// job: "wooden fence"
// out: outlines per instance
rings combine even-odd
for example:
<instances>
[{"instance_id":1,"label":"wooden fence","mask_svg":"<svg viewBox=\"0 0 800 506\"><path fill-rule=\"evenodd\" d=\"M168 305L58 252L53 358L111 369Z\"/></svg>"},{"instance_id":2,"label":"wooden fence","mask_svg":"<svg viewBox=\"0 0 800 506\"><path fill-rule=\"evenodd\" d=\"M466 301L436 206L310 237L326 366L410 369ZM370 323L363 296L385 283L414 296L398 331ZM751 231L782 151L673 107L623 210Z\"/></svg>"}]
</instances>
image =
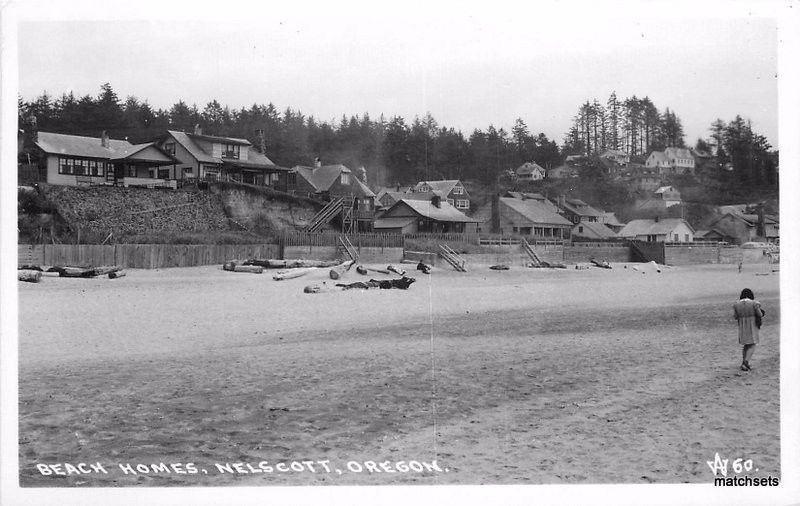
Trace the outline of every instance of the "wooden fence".
<instances>
[{"instance_id":1,"label":"wooden fence","mask_svg":"<svg viewBox=\"0 0 800 506\"><path fill-rule=\"evenodd\" d=\"M339 246L339 240L344 234L333 232L307 233L299 232L286 232L280 236L281 245L286 246ZM350 241L356 248L365 247L394 248L400 248L404 247L404 236L397 234L346 234Z\"/></svg>"},{"instance_id":2,"label":"wooden fence","mask_svg":"<svg viewBox=\"0 0 800 506\"><path fill-rule=\"evenodd\" d=\"M128 268L143 268L148 269L174 267L186 267L216 264L220 264L232 259L259 258L277 258L279 254L279 246L270 244L242 245L191 245L169 244L120 244L116 245L18 245L19 264L74 266L95 267L105 265L117 265Z\"/></svg>"}]
</instances>

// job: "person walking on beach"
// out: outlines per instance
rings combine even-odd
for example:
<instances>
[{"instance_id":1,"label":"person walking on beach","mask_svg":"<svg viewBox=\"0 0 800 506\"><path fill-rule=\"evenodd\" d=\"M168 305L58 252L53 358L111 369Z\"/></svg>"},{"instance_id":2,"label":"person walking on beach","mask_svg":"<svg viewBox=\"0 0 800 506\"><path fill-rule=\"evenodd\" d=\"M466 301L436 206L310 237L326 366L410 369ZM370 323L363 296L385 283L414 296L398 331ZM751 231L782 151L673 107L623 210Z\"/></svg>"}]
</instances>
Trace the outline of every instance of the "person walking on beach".
<instances>
[{"instance_id":1,"label":"person walking on beach","mask_svg":"<svg viewBox=\"0 0 800 506\"><path fill-rule=\"evenodd\" d=\"M739 343L743 345L741 371L751 371L750 361L756 345L759 341L759 331L765 311L761 307L760 303L756 300L752 290L745 288L740 295L740 300L734 304L734 316L738 323L738 329Z\"/></svg>"}]
</instances>

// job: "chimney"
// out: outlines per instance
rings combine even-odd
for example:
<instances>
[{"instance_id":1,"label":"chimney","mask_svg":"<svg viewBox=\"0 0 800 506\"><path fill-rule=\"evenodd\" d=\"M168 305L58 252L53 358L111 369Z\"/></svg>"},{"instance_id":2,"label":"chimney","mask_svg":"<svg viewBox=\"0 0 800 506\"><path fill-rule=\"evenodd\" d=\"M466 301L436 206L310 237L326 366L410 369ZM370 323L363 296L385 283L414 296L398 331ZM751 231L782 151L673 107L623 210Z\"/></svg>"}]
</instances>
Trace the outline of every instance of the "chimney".
<instances>
[{"instance_id":1,"label":"chimney","mask_svg":"<svg viewBox=\"0 0 800 506\"><path fill-rule=\"evenodd\" d=\"M316 157L314 162L314 166L315 168L319 168L322 166L321 161L322 160L318 157Z\"/></svg>"},{"instance_id":2,"label":"chimney","mask_svg":"<svg viewBox=\"0 0 800 506\"><path fill-rule=\"evenodd\" d=\"M432 205L438 208L441 208L441 197L438 195L433 195L433 198L432 196L431 201Z\"/></svg>"},{"instance_id":3,"label":"chimney","mask_svg":"<svg viewBox=\"0 0 800 506\"><path fill-rule=\"evenodd\" d=\"M263 129L256 129L255 131L258 141L260 153L265 154L266 152L266 142L265 138L264 131Z\"/></svg>"},{"instance_id":4,"label":"chimney","mask_svg":"<svg viewBox=\"0 0 800 506\"><path fill-rule=\"evenodd\" d=\"M497 234L495 233L500 233L500 193L496 192L492 195L491 212L491 232Z\"/></svg>"},{"instance_id":5,"label":"chimney","mask_svg":"<svg viewBox=\"0 0 800 506\"><path fill-rule=\"evenodd\" d=\"M763 202L758 204L756 209L758 218L757 231L757 236L761 238L766 238L765 229L765 225L764 206Z\"/></svg>"},{"instance_id":6,"label":"chimney","mask_svg":"<svg viewBox=\"0 0 800 506\"><path fill-rule=\"evenodd\" d=\"M194 134L197 135L202 135L202 129L200 125L199 124L195 124L194 129Z\"/></svg>"},{"instance_id":7,"label":"chimney","mask_svg":"<svg viewBox=\"0 0 800 506\"><path fill-rule=\"evenodd\" d=\"M107 148L109 148L109 138L107 132L108 131L103 130L101 134L101 146Z\"/></svg>"}]
</instances>

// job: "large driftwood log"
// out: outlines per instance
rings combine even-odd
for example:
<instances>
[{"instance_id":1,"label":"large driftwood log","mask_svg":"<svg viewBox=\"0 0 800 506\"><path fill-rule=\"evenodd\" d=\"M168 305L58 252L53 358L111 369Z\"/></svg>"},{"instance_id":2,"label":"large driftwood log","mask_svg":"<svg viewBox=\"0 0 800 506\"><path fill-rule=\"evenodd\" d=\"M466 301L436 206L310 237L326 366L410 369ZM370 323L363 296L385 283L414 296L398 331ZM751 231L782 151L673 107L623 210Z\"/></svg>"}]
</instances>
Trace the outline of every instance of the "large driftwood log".
<instances>
[{"instance_id":1,"label":"large driftwood log","mask_svg":"<svg viewBox=\"0 0 800 506\"><path fill-rule=\"evenodd\" d=\"M397 267L393 265L388 265L386 270L393 272L398 275L403 276L406 274L406 271Z\"/></svg>"},{"instance_id":2,"label":"large driftwood log","mask_svg":"<svg viewBox=\"0 0 800 506\"><path fill-rule=\"evenodd\" d=\"M126 276L126 272L123 270L117 270L108 273L108 278L110 279L114 279Z\"/></svg>"},{"instance_id":3,"label":"large driftwood log","mask_svg":"<svg viewBox=\"0 0 800 506\"><path fill-rule=\"evenodd\" d=\"M104 275L119 271L122 269L120 266L102 266L94 269L96 274L99 275Z\"/></svg>"},{"instance_id":4,"label":"large driftwood log","mask_svg":"<svg viewBox=\"0 0 800 506\"><path fill-rule=\"evenodd\" d=\"M330 278L336 280L340 278L344 272L350 269L355 262L355 261L351 260L342 263L332 268L329 272Z\"/></svg>"},{"instance_id":5,"label":"large driftwood log","mask_svg":"<svg viewBox=\"0 0 800 506\"><path fill-rule=\"evenodd\" d=\"M260 266L252 265L236 265L233 270L236 272L242 272L260 274L262 273L264 268Z\"/></svg>"},{"instance_id":6,"label":"large driftwood log","mask_svg":"<svg viewBox=\"0 0 800 506\"><path fill-rule=\"evenodd\" d=\"M390 274L390 271L383 269L367 268L367 271L370 272L374 272L384 274Z\"/></svg>"},{"instance_id":7,"label":"large driftwood log","mask_svg":"<svg viewBox=\"0 0 800 506\"><path fill-rule=\"evenodd\" d=\"M26 269L18 270L18 280L26 282L38 283L41 279L42 275L41 271Z\"/></svg>"},{"instance_id":8,"label":"large driftwood log","mask_svg":"<svg viewBox=\"0 0 800 506\"><path fill-rule=\"evenodd\" d=\"M297 268L320 267L332 267L338 264L337 260L281 259L249 259L242 263L245 265L252 265L261 266L265 268L273 268L284 269Z\"/></svg>"},{"instance_id":9,"label":"large driftwood log","mask_svg":"<svg viewBox=\"0 0 800 506\"><path fill-rule=\"evenodd\" d=\"M272 278L277 281L296 278L317 270L320 268L314 267L309 267L307 268L294 268L286 270L278 271Z\"/></svg>"},{"instance_id":10,"label":"large driftwood log","mask_svg":"<svg viewBox=\"0 0 800 506\"><path fill-rule=\"evenodd\" d=\"M76 267L58 267L57 271L61 277L87 278L96 276L95 270L90 268Z\"/></svg>"}]
</instances>

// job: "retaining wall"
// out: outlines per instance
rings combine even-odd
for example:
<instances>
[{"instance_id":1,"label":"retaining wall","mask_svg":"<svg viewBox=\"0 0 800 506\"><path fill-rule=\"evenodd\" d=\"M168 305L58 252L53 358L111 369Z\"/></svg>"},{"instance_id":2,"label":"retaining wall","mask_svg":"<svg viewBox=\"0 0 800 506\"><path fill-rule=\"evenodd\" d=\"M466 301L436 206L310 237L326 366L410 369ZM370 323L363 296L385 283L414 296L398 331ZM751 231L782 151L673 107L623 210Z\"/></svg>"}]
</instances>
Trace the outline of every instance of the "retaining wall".
<instances>
[{"instance_id":1,"label":"retaining wall","mask_svg":"<svg viewBox=\"0 0 800 506\"><path fill-rule=\"evenodd\" d=\"M631 261L631 254L630 247L625 244L613 244L591 243L584 244L578 243L574 243L573 245L564 247L563 263L570 263L587 262L593 259L600 261L617 262L627 262Z\"/></svg>"}]
</instances>

